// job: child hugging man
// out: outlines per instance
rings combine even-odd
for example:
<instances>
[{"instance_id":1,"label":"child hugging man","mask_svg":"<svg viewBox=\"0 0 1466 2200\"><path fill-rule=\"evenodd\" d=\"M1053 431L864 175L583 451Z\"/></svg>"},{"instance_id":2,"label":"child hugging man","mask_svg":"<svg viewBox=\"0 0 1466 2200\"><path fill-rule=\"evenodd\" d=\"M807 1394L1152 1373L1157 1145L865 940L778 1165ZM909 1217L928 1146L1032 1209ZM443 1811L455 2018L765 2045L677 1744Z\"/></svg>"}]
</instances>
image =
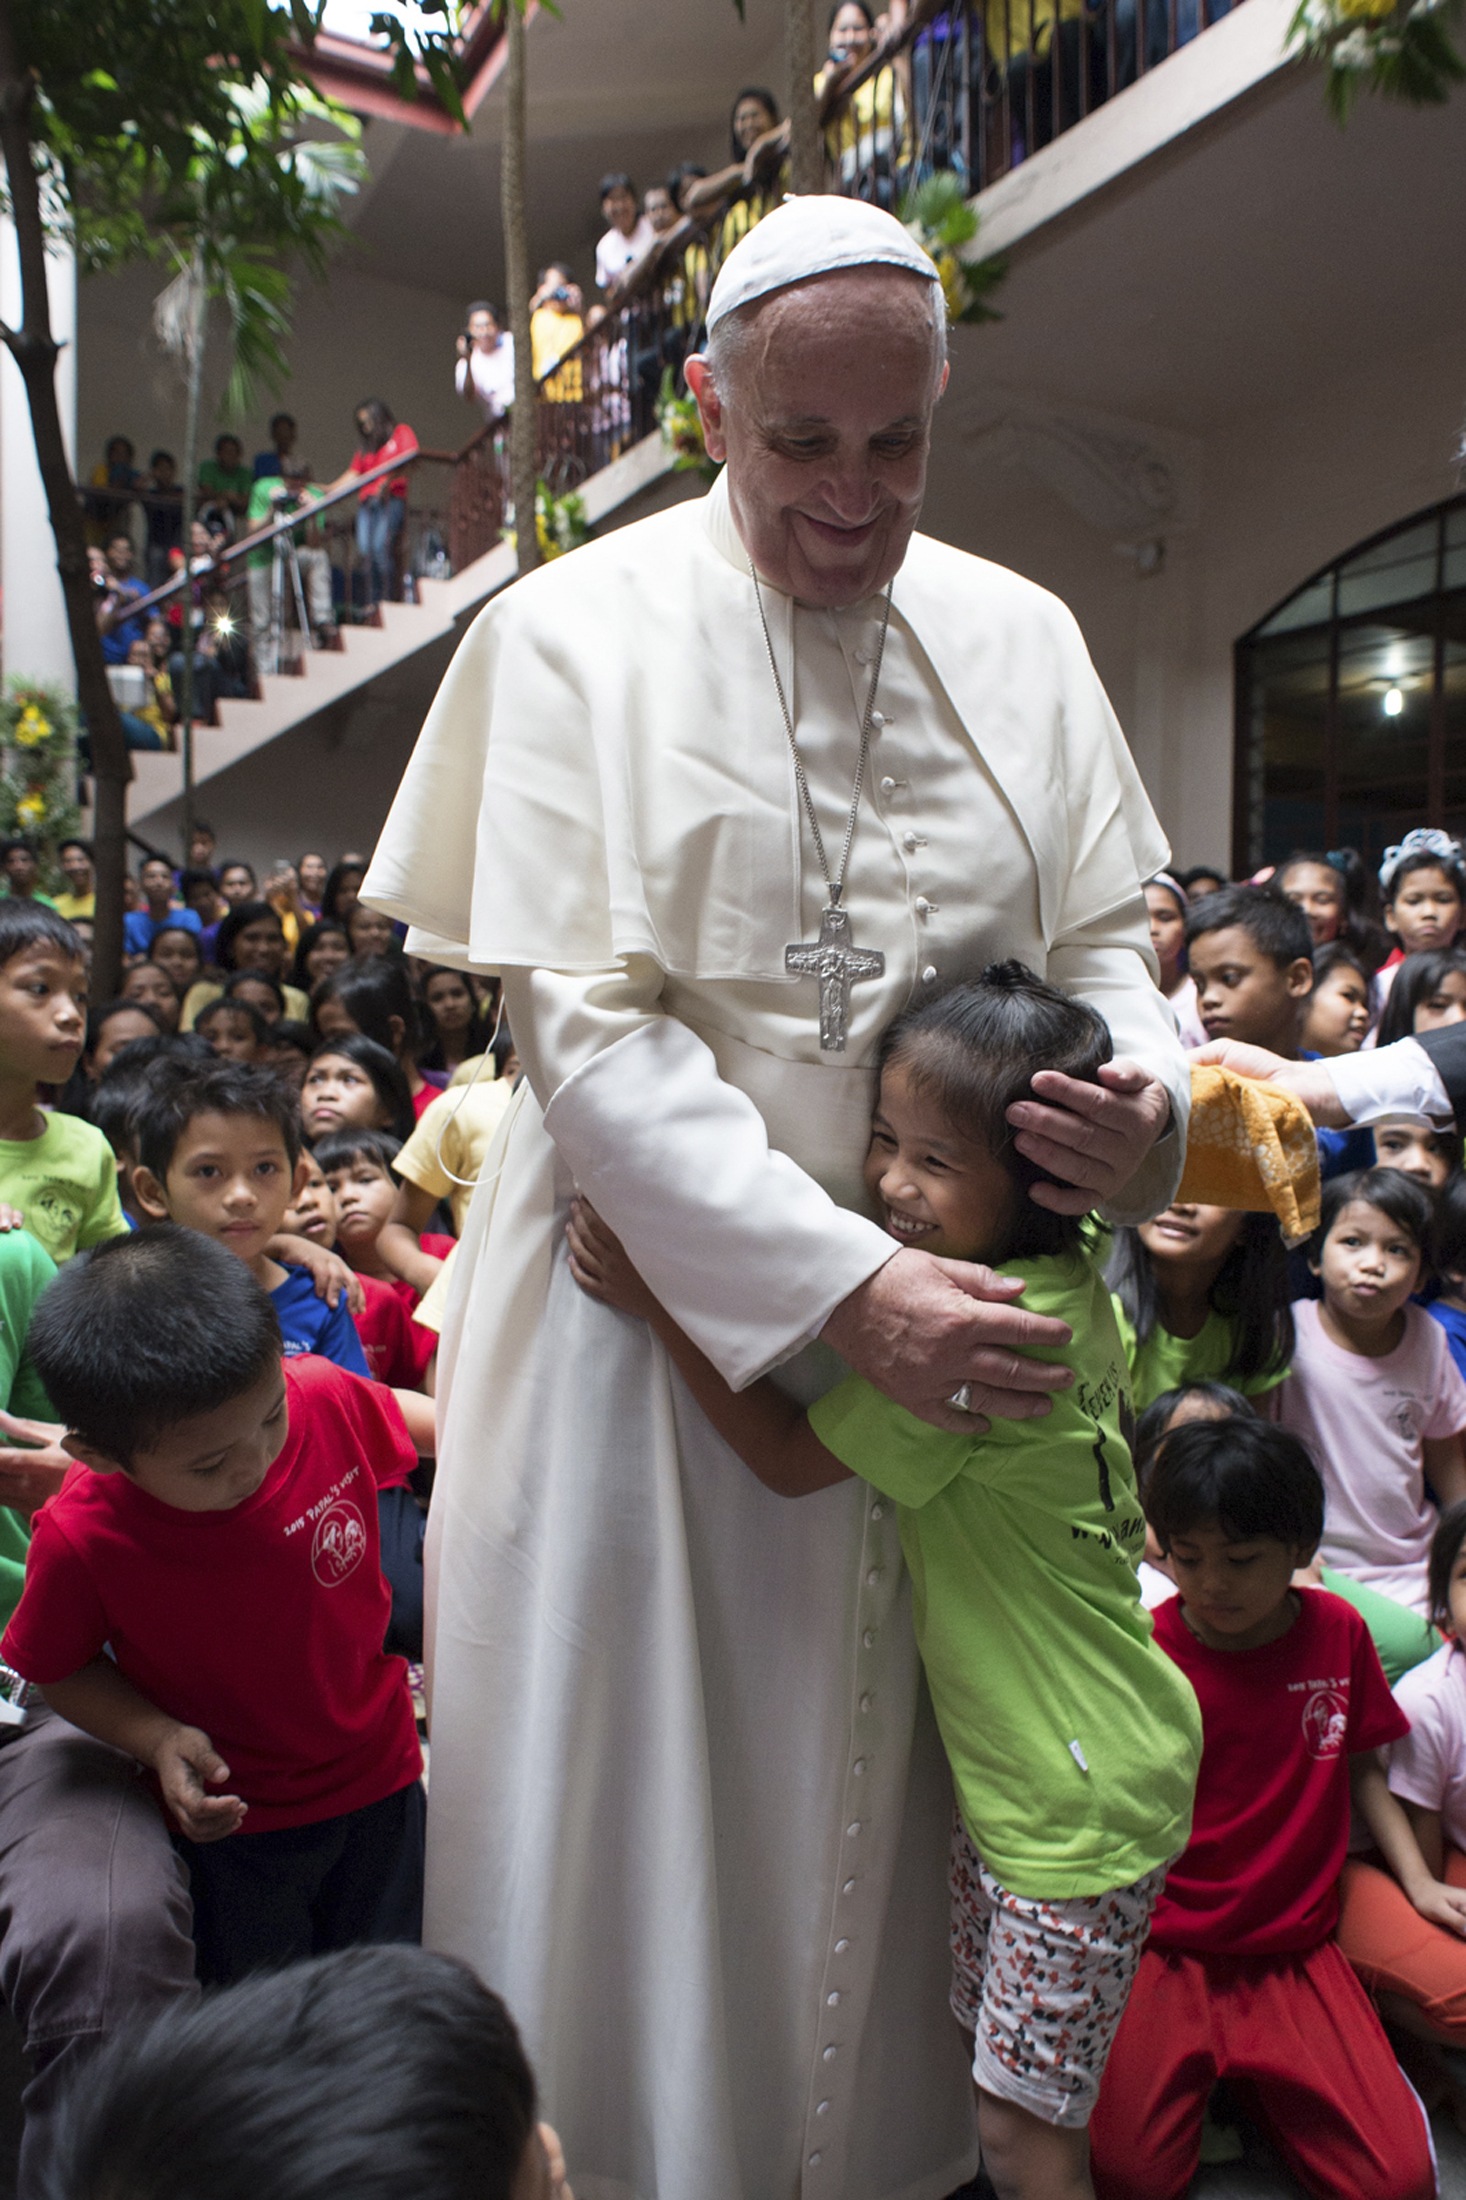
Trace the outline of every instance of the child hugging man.
<instances>
[{"instance_id":1,"label":"child hugging man","mask_svg":"<svg viewBox=\"0 0 1466 2200\"><path fill-rule=\"evenodd\" d=\"M249 1971L363 1941L416 1941L420 1935L424 1805L419 1747L403 1661L383 1651L389 1599L379 1566L375 1489L406 1480L417 1456L387 1393L312 1356L284 1362L272 1303L243 1263L194 1231L158 1226L115 1241L66 1269L41 1298L29 1334L35 1368L67 1428L65 1447L79 1464L36 1518L24 1591L0 1651L69 1723L133 1756L150 1770L192 1880L199 1976L225 1984Z\"/></svg>"}]
</instances>

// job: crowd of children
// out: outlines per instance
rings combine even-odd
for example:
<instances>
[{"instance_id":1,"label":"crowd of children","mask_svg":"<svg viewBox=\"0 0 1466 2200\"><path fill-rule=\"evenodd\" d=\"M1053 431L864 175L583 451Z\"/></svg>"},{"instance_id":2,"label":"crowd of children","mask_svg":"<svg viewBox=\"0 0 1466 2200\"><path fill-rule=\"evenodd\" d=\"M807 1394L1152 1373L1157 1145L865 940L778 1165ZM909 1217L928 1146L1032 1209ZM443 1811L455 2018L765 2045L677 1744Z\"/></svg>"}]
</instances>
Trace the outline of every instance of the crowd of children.
<instances>
[{"instance_id":1,"label":"crowd of children","mask_svg":"<svg viewBox=\"0 0 1466 2200\"><path fill-rule=\"evenodd\" d=\"M1038 1066L1093 1081L1111 1046L1099 1016L1007 963L909 1011L885 1035L865 1183L875 1213L934 1252L1021 1272L1029 1309L1067 1322L1072 1381L1046 1418L944 1434L852 1377L806 1412L770 1383L729 1391L583 1202L568 1228L570 1272L587 1293L651 1323L703 1411L760 1480L792 1499L856 1474L896 1505L930 1691L953 1774L952 2010L970 2036L986 2169L998 2194L1177 2200L1238 2117L1268 2135L1310 2193L1404 2200L1436 2190L1425 2103L1466 2113L1447 2051L1466 2038L1466 1430L1466 1185L1459 1134L1414 1117L1320 1138L1325 1188L1317 1233L1290 1257L1272 1216L1180 1203L1138 1228L1108 1230L1040 1205L1005 1118ZM361 869L303 859L290 896L260 894L246 865L142 878L133 957L119 998L87 1013L84 941L38 899L0 897L0 1402L17 1443L0 1461L0 1657L60 1720L143 1764L187 1876L197 1976L285 2008L301 1974L238 1990L248 1972L419 1934L424 1802L412 1662L422 1654L422 1535L432 1476L434 1356L447 1267L516 1076L490 988L405 957L392 925L356 905ZM1263 883L1160 877L1146 889L1161 982L1188 1041L1243 1040L1285 1057L1342 1054L1466 1018L1466 858L1432 831L1388 851L1377 912L1357 857L1299 853ZM96 2084L169 2121L157 2069L214 2071L230 2018L186 2017L109 2051ZM524 2071L500 2107L510 2168L550 2192L564 2176ZM400 1974L404 2001L473 1991L450 1976ZM78 2108L58 2138L83 2164L97 2124Z\"/></svg>"}]
</instances>

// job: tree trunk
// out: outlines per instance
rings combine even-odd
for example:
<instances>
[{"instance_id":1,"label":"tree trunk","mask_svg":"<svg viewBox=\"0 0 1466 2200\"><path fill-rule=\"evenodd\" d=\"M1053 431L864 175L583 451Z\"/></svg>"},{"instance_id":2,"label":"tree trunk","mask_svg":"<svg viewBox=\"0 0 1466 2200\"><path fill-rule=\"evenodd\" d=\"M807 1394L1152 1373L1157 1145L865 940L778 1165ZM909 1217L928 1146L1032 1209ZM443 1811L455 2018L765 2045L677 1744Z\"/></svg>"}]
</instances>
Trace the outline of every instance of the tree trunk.
<instances>
[{"instance_id":1,"label":"tree trunk","mask_svg":"<svg viewBox=\"0 0 1466 2200\"><path fill-rule=\"evenodd\" d=\"M790 190L796 194L820 193L825 187L824 152L819 128L814 83L820 57L817 48L816 16L812 0L786 0L786 60L789 80L788 109L790 128Z\"/></svg>"},{"instance_id":2,"label":"tree trunk","mask_svg":"<svg viewBox=\"0 0 1466 2200\"><path fill-rule=\"evenodd\" d=\"M195 247L190 269L190 289L185 356L186 401L181 529L186 573L191 569L192 530L197 498L199 422L208 303L205 294L201 247ZM194 823L194 660L193 593L191 580L183 593L182 668L178 701L178 724L183 770L181 816L182 864L189 865Z\"/></svg>"},{"instance_id":3,"label":"tree trunk","mask_svg":"<svg viewBox=\"0 0 1466 2200\"><path fill-rule=\"evenodd\" d=\"M0 0L0 150L7 172L21 274L22 310L20 330L0 330L21 374L27 396L39 468L47 500L76 671L78 703L88 728L94 789L94 853L96 905L91 989L93 1000L106 1001L119 990L122 962L122 900L126 853L126 790L133 773L119 711L108 682L89 573L82 513L66 453L55 387L56 344L51 329L45 262L45 234L29 130L33 86L18 66L10 0Z\"/></svg>"},{"instance_id":4,"label":"tree trunk","mask_svg":"<svg viewBox=\"0 0 1466 2200\"><path fill-rule=\"evenodd\" d=\"M526 29L520 0L503 0L507 45L504 127L501 167L501 204L510 326L515 350L515 398L510 423L511 488L514 502L518 573L522 577L540 563L537 523L536 400L531 347L529 302L532 292L529 264L526 200Z\"/></svg>"}]
</instances>

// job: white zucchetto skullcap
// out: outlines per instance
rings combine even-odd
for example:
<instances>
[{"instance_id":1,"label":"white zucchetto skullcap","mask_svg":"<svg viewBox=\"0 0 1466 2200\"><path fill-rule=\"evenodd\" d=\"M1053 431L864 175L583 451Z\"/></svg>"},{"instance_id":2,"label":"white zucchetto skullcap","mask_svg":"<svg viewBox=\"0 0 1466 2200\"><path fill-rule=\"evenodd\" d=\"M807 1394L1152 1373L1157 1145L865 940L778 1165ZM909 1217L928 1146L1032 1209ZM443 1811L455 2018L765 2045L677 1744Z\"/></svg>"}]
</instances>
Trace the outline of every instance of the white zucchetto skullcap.
<instances>
[{"instance_id":1,"label":"white zucchetto skullcap","mask_svg":"<svg viewBox=\"0 0 1466 2200\"><path fill-rule=\"evenodd\" d=\"M788 198L747 232L726 259L713 285L706 318L708 332L729 313L767 295L816 276L850 268L889 264L936 282L941 280L934 262L893 215L868 202L836 195L808 195Z\"/></svg>"}]
</instances>

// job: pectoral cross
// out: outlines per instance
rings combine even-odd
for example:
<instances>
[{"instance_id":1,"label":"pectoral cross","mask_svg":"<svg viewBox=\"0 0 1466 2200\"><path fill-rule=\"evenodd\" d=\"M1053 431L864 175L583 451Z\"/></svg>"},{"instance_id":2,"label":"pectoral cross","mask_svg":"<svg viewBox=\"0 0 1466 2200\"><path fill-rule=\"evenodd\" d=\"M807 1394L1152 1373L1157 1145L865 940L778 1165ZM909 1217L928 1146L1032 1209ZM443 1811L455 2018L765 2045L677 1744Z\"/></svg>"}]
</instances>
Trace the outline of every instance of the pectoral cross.
<instances>
[{"instance_id":1,"label":"pectoral cross","mask_svg":"<svg viewBox=\"0 0 1466 2200\"><path fill-rule=\"evenodd\" d=\"M850 942L850 915L834 901L822 910L819 940L815 943L791 944L786 949L786 970L793 975L817 977L820 990L820 1046L822 1052L844 1052L847 1043L849 998L852 983L881 976L886 965L883 953L856 949Z\"/></svg>"}]
</instances>

